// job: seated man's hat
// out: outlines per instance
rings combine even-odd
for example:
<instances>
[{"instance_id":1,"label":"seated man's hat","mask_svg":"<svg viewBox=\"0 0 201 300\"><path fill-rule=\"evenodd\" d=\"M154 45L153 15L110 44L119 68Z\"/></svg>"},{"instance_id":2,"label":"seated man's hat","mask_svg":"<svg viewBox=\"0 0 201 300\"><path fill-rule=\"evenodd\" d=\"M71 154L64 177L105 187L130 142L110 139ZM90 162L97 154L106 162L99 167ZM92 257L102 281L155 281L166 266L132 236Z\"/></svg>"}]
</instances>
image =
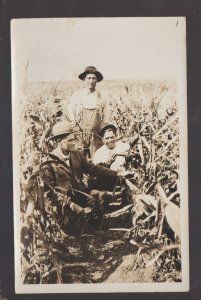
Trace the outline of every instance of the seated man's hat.
<instances>
[{"instance_id":1,"label":"seated man's hat","mask_svg":"<svg viewBox=\"0 0 201 300\"><path fill-rule=\"evenodd\" d=\"M83 73L82 72L79 76L78 75L79 79L84 80L87 74L95 74L97 78L97 80L98 82L103 80L103 75L93 66L88 66L90 67L86 67Z\"/></svg>"},{"instance_id":2,"label":"seated man's hat","mask_svg":"<svg viewBox=\"0 0 201 300\"><path fill-rule=\"evenodd\" d=\"M102 138L106 130L111 129L113 129L116 134L117 128L115 127L116 126L110 123L104 123L101 128L99 134Z\"/></svg>"},{"instance_id":3,"label":"seated man's hat","mask_svg":"<svg viewBox=\"0 0 201 300\"><path fill-rule=\"evenodd\" d=\"M50 139L56 138L63 135L68 135L74 133L74 131L69 122L65 121L61 121L63 122L59 122L54 125L52 129L52 137Z\"/></svg>"}]
</instances>

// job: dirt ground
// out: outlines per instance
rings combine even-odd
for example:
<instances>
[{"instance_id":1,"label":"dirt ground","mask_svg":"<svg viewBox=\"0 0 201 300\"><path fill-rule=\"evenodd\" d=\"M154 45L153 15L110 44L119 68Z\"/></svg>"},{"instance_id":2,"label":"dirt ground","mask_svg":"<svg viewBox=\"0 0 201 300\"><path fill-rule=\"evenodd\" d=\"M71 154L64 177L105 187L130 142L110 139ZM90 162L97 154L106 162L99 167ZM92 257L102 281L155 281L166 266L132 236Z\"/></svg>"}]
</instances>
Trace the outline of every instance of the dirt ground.
<instances>
[{"instance_id":1,"label":"dirt ground","mask_svg":"<svg viewBox=\"0 0 201 300\"><path fill-rule=\"evenodd\" d=\"M129 283L150 282L153 282L154 268L152 266L145 269L141 269L137 270L134 269L134 263L136 259L136 255L131 254L133 255L127 255L123 257L123 261L122 262L110 276L105 281L105 283L116 283L120 282Z\"/></svg>"}]
</instances>

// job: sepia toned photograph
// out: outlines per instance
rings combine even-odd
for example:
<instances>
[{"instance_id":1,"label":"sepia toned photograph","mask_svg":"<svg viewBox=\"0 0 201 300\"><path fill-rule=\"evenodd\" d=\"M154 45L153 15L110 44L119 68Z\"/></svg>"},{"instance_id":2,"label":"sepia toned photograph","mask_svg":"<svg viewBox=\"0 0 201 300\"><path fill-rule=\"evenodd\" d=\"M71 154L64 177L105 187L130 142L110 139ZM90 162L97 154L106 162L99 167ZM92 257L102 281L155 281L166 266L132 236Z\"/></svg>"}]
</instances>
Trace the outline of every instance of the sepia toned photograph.
<instances>
[{"instance_id":1,"label":"sepia toned photograph","mask_svg":"<svg viewBox=\"0 0 201 300\"><path fill-rule=\"evenodd\" d=\"M184 17L159 17L133 18L91 18L15 19L11 21L12 102L14 235L15 243L15 293L48 293L159 292L189 291L188 185L187 124L186 45L186 25Z\"/></svg>"}]
</instances>

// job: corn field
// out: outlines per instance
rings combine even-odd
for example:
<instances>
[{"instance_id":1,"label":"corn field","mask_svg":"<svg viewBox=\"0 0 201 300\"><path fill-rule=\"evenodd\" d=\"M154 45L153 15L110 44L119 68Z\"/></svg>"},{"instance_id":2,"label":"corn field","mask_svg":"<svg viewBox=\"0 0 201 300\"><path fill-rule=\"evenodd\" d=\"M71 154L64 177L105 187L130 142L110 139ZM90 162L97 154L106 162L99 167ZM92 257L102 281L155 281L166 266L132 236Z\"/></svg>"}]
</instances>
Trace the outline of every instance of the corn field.
<instances>
[{"instance_id":1,"label":"corn field","mask_svg":"<svg viewBox=\"0 0 201 300\"><path fill-rule=\"evenodd\" d=\"M23 282L28 284L39 283L81 283L114 282L178 282L182 280L182 273L180 241L180 204L179 181L180 158L179 139L179 122L177 100L177 88L174 82L164 81L105 81L98 86L101 92L105 93L110 104L111 116L111 121L117 128L118 138L130 144L130 149L126 158L125 167L132 174L122 180L115 188L120 194L120 199L114 198L112 205L116 208L104 214L101 227L102 234L86 235L83 230L80 235L72 235L64 233L58 221L58 215L55 207L47 202L41 203L42 182L36 182L34 175L50 149L48 142L52 126L57 122L63 119L65 106L69 101L72 92L80 87L80 83L63 82L53 83L27 83L23 86L18 108L18 116L20 127L19 141L20 145L20 181L21 197L20 201L21 215L21 252L22 278ZM120 267L120 276L113 276L118 271Z\"/></svg>"}]
</instances>

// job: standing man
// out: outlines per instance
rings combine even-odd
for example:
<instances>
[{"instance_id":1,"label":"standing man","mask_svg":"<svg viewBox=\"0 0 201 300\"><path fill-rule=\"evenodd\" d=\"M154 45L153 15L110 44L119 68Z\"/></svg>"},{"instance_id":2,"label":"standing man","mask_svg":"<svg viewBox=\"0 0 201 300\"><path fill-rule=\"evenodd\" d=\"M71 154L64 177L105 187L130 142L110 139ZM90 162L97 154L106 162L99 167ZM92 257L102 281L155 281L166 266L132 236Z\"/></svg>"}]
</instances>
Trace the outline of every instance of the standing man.
<instances>
[{"instance_id":1,"label":"standing man","mask_svg":"<svg viewBox=\"0 0 201 300\"><path fill-rule=\"evenodd\" d=\"M90 66L85 68L84 72L78 76L80 80L84 81L85 87L73 93L69 104L67 108L67 118L70 122L72 127L80 131L81 136L85 148L89 148L89 156L93 156L96 151L102 144L101 138L98 136L101 126L102 122L109 122L109 104L100 92L96 88L97 82L103 81L103 76L94 66Z\"/></svg>"}]
</instances>

